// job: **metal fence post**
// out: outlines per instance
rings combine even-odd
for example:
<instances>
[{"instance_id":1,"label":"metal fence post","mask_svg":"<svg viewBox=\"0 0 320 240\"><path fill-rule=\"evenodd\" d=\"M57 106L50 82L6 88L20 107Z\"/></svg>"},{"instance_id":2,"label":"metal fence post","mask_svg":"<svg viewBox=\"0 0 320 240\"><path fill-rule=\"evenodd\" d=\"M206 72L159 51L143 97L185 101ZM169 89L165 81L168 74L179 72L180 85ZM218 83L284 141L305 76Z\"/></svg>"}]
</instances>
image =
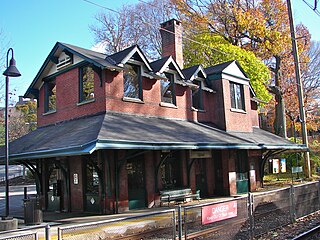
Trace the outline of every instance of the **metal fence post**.
<instances>
[{"instance_id":1,"label":"metal fence post","mask_svg":"<svg viewBox=\"0 0 320 240\"><path fill-rule=\"evenodd\" d=\"M291 183L290 188L290 210L291 220L293 224L296 220L295 202L294 186Z\"/></svg>"},{"instance_id":2,"label":"metal fence post","mask_svg":"<svg viewBox=\"0 0 320 240\"><path fill-rule=\"evenodd\" d=\"M45 227L45 240L50 240L51 239L50 236L50 226L48 223Z\"/></svg>"},{"instance_id":3,"label":"metal fence post","mask_svg":"<svg viewBox=\"0 0 320 240\"><path fill-rule=\"evenodd\" d=\"M176 239L176 212L174 209L173 214L173 239L172 237L173 240Z\"/></svg>"},{"instance_id":4,"label":"metal fence post","mask_svg":"<svg viewBox=\"0 0 320 240\"><path fill-rule=\"evenodd\" d=\"M318 189L317 187L318 193L318 211L320 208L320 179L318 182Z\"/></svg>"},{"instance_id":5,"label":"metal fence post","mask_svg":"<svg viewBox=\"0 0 320 240\"><path fill-rule=\"evenodd\" d=\"M253 195L250 191L248 194L248 208L249 222L249 226L250 238L251 240L254 239L254 219L253 212L254 202Z\"/></svg>"},{"instance_id":6,"label":"metal fence post","mask_svg":"<svg viewBox=\"0 0 320 240\"><path fill-rule=\"evenodd\" d=\"M182 240L182 218L181 209L181 205L179 205L178 208L178 234L179 240Z\"/></svg>"},{"instance_id":7,"label":"metal fence post","mask_svg":"<svg viewBox=\"0 0 320 240\"><path fill-rule=\"evenodd\" d=\"M187 239L187 212L185 207L184 209L184 217L183 215L184 221L184 232L185 236L184 239Z\"/></svg>"},{"instance_id":8,"label":"metal fence post","mask_svg":"<svg viewBox=\"0 0 320 240\"><path fill-rule=\"evenodd\" d=\"M58 240L62 240L62 233L60 228L58 226L57 232L58 230Z\"/></svg>"}]
</instances>

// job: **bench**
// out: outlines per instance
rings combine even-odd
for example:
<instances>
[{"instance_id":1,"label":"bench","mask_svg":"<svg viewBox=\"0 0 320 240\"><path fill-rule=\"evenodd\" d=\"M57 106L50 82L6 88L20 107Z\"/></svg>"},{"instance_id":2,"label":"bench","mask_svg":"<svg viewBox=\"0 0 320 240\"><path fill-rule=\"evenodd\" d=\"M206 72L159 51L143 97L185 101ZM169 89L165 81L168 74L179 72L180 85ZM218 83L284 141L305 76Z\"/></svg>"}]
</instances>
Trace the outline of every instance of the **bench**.
<instances>
[{"instance_id":1,"label":"bench","mask_svg":"<svg viewBox=\"0 0 320 240\"><path fill-rule=\"evenodd\" d=\"M200 191L197 191L197 193L193 194L190 188L186 189L180 189L166 190L160 191L160 205L161 207L163 202L167 202L169 207L170 202L179 200L185 202L186 202L187 199L195 199L200 200Z\"/></svg>"}]
</instances>

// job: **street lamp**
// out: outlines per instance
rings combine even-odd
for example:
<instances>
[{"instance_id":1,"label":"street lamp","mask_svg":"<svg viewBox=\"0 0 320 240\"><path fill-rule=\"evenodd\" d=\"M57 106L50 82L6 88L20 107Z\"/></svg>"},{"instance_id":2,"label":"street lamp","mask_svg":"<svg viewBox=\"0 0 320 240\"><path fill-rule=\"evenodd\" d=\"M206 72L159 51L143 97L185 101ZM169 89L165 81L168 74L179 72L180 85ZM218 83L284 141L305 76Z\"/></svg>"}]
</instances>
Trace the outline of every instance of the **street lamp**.
<instances>
[{"instance_id":1,"label":"street lamp","mask_svg":"<svg viewBox=\"0 0 320 240\"><path fill-rule=\"evenodd\" d=\"M17 77L22 76L16 67L16 62L14 58L14 53L12 48L10 48L7 53L6 62L6 69L3 73L4 76L6 76L5 89L5 181L6 199L5 197L6 207L5 218L8 219L9 215L9 183L8 179L9 157L9 143L8 116L8 105L9 85L9 77ZM8 61L10 50L12 54L12 57L10 61L10 64L8 64Z\"/></svg>"}]
</instances>

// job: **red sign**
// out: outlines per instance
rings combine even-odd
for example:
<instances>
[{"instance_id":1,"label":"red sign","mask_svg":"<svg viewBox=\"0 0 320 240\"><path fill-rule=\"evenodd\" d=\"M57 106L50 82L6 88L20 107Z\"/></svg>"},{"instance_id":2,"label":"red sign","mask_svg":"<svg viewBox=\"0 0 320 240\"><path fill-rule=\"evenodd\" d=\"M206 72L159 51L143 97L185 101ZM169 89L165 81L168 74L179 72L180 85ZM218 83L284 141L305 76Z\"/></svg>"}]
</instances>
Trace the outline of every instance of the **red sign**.
<instances>
[{"instance_id":1,"label":"red sign","mask_svg":"<svg viewBox=\"0 0 320 240\"><path fill-rule=\"evenodd\" d=\"M227 219L232 218L237 216L237 201L229 201L231 202L222 203L206 206L202 208L202 224L207 224Z\"/></svg>"}]
</instances>

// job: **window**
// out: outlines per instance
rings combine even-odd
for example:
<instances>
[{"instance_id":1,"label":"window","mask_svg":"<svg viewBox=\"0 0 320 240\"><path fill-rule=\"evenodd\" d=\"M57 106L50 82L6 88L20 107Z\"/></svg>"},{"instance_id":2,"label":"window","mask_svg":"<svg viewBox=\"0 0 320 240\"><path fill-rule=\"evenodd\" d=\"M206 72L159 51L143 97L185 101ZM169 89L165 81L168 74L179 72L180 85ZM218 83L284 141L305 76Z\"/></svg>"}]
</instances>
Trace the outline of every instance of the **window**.
<instances>
[{"instance_id":1,"label":"window","mask_svg":"<svg viewBox=\"0 0 320 240\"><path fill-rule=\"evenodd\" d=\"M239 84L230 82L230 90L231 104L231 108L243 110L245 110L244 99L243 86Z\"/></svg>"},{"instance_id":2,"label":"window","mask_svg":"<svg viewBox=\"0 0 320 240\"><path fill-rule=\"evenodd\" d=\"M193 83L197 85L198 87L197 89L193 89L192 92L192 104L193 108L200 110L203 110L203 103L202 94L203 96L201 81L195 80Z\"/></svg>"},{"instance_id":3,"label":"window","mask_svg":"<svg viewBox=\"0 0 320 240\"><path fill-rule=\"evenodd\" d=\"M161 80L161 102L173 104L175 105L176 103L174 89L174 75L169 73L165 73L165 75L167 78L167 80Z\"/></svg>"},{"instance_id":4,"label":"window","mask_svg":"<svg viewBox=\"0 0 320 240\"><path fill-rule=\"evenodd\" d=\"M124 67L124 77L124 97L129 98L137 99L141 99L142 101L142 86L141 73L140 66L137 65L127 64Z\"/></svg>"},{"instance_id":5,"label":"window","mask_svg":"<svg viewBox=\"0 0 320 240\"><path fill-rule=\"evenodd\" d=\"M45 112L51 112L56 110L56 83L55 79L49 79L45 84Z\"/></svg>"},{"instance_id":6,"label":"window","mask_svg":"<svg viewBox=\"0 0 320 240\"><path fill-rule=\"evenodd\" d=\"M79 78L80 86L80 91L79 102L90 101L88 100L94 99L94 72L93 68L89 66L85 66L85 67L80 68L80 74L79 72L80 80Z\"/></svg>"},{"instance_id":7,"label":"window","mask_svg":"<svg viewBox=\"0 0 320 240\"><path fill-rule=\"evenodd\" d=\"M168 155L166 156L162 154L160 158L166 158L166 159L160 167L159 172L160 170L161 182L162 180L163 189L172 189L182 187L182 182L181 171L181 161L179 158L177 153L168 153Z\"/></svg>"}]
</instances>

